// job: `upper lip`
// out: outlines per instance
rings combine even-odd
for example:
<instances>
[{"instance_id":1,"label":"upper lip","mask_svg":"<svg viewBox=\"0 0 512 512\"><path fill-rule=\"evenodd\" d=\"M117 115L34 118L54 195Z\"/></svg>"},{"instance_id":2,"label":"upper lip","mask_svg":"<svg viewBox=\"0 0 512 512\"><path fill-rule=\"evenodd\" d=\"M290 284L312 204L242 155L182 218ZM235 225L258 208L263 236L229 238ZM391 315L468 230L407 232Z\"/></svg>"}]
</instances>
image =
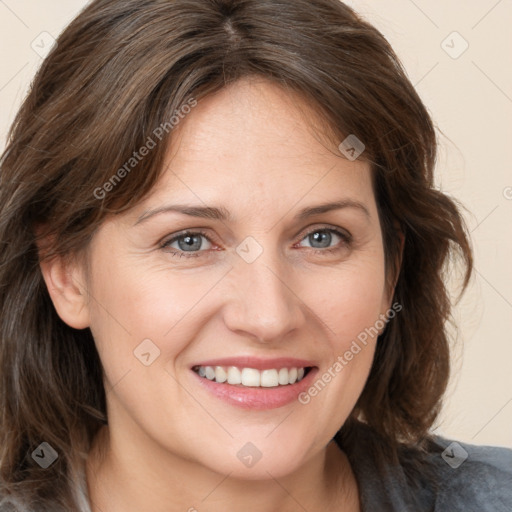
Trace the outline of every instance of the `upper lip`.
<instances>
[{"instance_id":1,"label":"upper lip","mask_svg":"<svg viewBox=\"0 0 512 512\"><path fill-rule=\"evenodd\" d=\"M240 368L252 368L260 370L270 369L293 368L311 367L315 366L314 362L303 359L284 357L269 359L246 356L244 357L232 357L228 358L214 359L203 361L193 365L192 368L200 366L226 366L224 367L233 366Z\"/></svg>"}]
</instances>

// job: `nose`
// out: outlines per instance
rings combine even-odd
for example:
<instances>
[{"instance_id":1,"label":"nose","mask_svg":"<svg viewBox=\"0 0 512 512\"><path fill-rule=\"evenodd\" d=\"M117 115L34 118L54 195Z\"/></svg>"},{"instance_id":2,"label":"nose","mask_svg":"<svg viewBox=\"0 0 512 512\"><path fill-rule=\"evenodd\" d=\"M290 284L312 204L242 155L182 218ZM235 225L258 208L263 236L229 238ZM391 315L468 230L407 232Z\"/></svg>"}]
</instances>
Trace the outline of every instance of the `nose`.
<instances>
[{"instance_id":1,"label":"nose","mask_svg":"<svg viewBox=\"0 0 512 512\"><path fill-rule=\"evenodd\" d=\"M294 291L296 283L293 270L288 267L286 262L278 261L277 257L272 257L270 250L265 250L255 262L249 263L236 256L234 267L229 274L231 300L225 305L224 314L224 322L230 330L242 336L249 337L263 343L276 342L283 339L291 332L301 327L305 321L304 309L306 305Z\"/></svg>"}]
</instances>

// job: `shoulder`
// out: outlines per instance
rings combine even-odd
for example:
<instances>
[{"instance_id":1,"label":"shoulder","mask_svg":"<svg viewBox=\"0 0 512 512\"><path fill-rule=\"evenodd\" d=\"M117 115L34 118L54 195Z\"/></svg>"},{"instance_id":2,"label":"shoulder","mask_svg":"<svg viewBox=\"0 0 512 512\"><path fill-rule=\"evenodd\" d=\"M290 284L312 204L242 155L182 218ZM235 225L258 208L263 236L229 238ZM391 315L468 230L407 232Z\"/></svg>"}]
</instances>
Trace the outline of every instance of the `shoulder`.
<instances>
[{"instance_id":1,"label":"shoulder","mask_svg":"<svg viewBox=\"0 0 512 512\"><path fill-rule=\"evenodd\" d=\"M423 447L401 445L398 457L398 464L389 464L379 465L375 454L382 441L376 433L366 427L360 427L358 431L358 437L352 445L343 445L340 439L335 439L348 456L358 482L363 512L369 512L374 510L418 512L453 512L475 510L482 512L512 512L512 449L501 447L475 445L432 434Z\"/></svg>"},{"instance_id":2,"label":"shoulder","mask_svg":"<svg viewBox=\"0 0 512 512\"><path fill-rule=\"evenodd\" d=\"M429 454L429 461L437 470L439 488L436 497L436 511L442 512L456 510L479 510L479 512L512 512L512 449L501 447L476 445L450 439L440 436L434 436L434 443L443 451Z\"/></svg>"}]
</instances>

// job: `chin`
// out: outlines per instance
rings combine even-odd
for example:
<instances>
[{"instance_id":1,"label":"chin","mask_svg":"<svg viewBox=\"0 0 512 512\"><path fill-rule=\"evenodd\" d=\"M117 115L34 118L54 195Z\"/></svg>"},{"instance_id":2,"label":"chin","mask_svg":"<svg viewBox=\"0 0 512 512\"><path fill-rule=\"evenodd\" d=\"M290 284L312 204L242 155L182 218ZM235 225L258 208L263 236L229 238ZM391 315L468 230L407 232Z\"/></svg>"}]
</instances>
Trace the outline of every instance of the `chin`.
<instances>
[{"instance_id":1,"label":"chin","mask_svg":"<svg viewBox=\"0 0 512 512\"><path fill-rule=\"evenodd\" d=\"M291 442L289 437L287 443L283 441L284 436L278 436L272 438L273 434L265 434L266 438L262 436L251 441L249 436L243 440L235 440L222 447L218 447L214 450L209 449L210 455L206 461L203 453L201 457L201 463L215 471L222 474L229 474L231 478L237 478L245 480L264 480L284 477L300 468L305 463L305 442ZM216 464L212 466L212 460L216 460Z\"/></svg>"}]
</instances>

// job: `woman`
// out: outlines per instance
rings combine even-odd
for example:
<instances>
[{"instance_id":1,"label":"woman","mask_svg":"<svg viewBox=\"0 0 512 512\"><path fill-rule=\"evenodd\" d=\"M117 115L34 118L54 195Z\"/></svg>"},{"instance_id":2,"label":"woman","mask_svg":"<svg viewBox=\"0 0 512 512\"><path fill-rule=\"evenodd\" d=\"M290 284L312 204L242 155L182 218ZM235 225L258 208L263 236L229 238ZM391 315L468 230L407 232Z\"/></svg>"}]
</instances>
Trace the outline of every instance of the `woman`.
<instances>
[{"instance_id":1,"label":"woman","mask_svg":"<svg viewBox=\"0 0 512 512\"><path fill-rule=\"evenodd\" d=\"M472 275L472 256L466 228L454 201L433 187L436 135L431 119L384 37L338 0L95 0L69 25L44 63L16 119L0 167L1 236L0 319L2 393L1 506L27 511L135 511L412 510L511 510L512 450L456 443L432 434L449 374L449 352L445 324L451 309L441 270L452 253L459 255L465 268L464 288Z\"/></svg>"}]
</instances>

